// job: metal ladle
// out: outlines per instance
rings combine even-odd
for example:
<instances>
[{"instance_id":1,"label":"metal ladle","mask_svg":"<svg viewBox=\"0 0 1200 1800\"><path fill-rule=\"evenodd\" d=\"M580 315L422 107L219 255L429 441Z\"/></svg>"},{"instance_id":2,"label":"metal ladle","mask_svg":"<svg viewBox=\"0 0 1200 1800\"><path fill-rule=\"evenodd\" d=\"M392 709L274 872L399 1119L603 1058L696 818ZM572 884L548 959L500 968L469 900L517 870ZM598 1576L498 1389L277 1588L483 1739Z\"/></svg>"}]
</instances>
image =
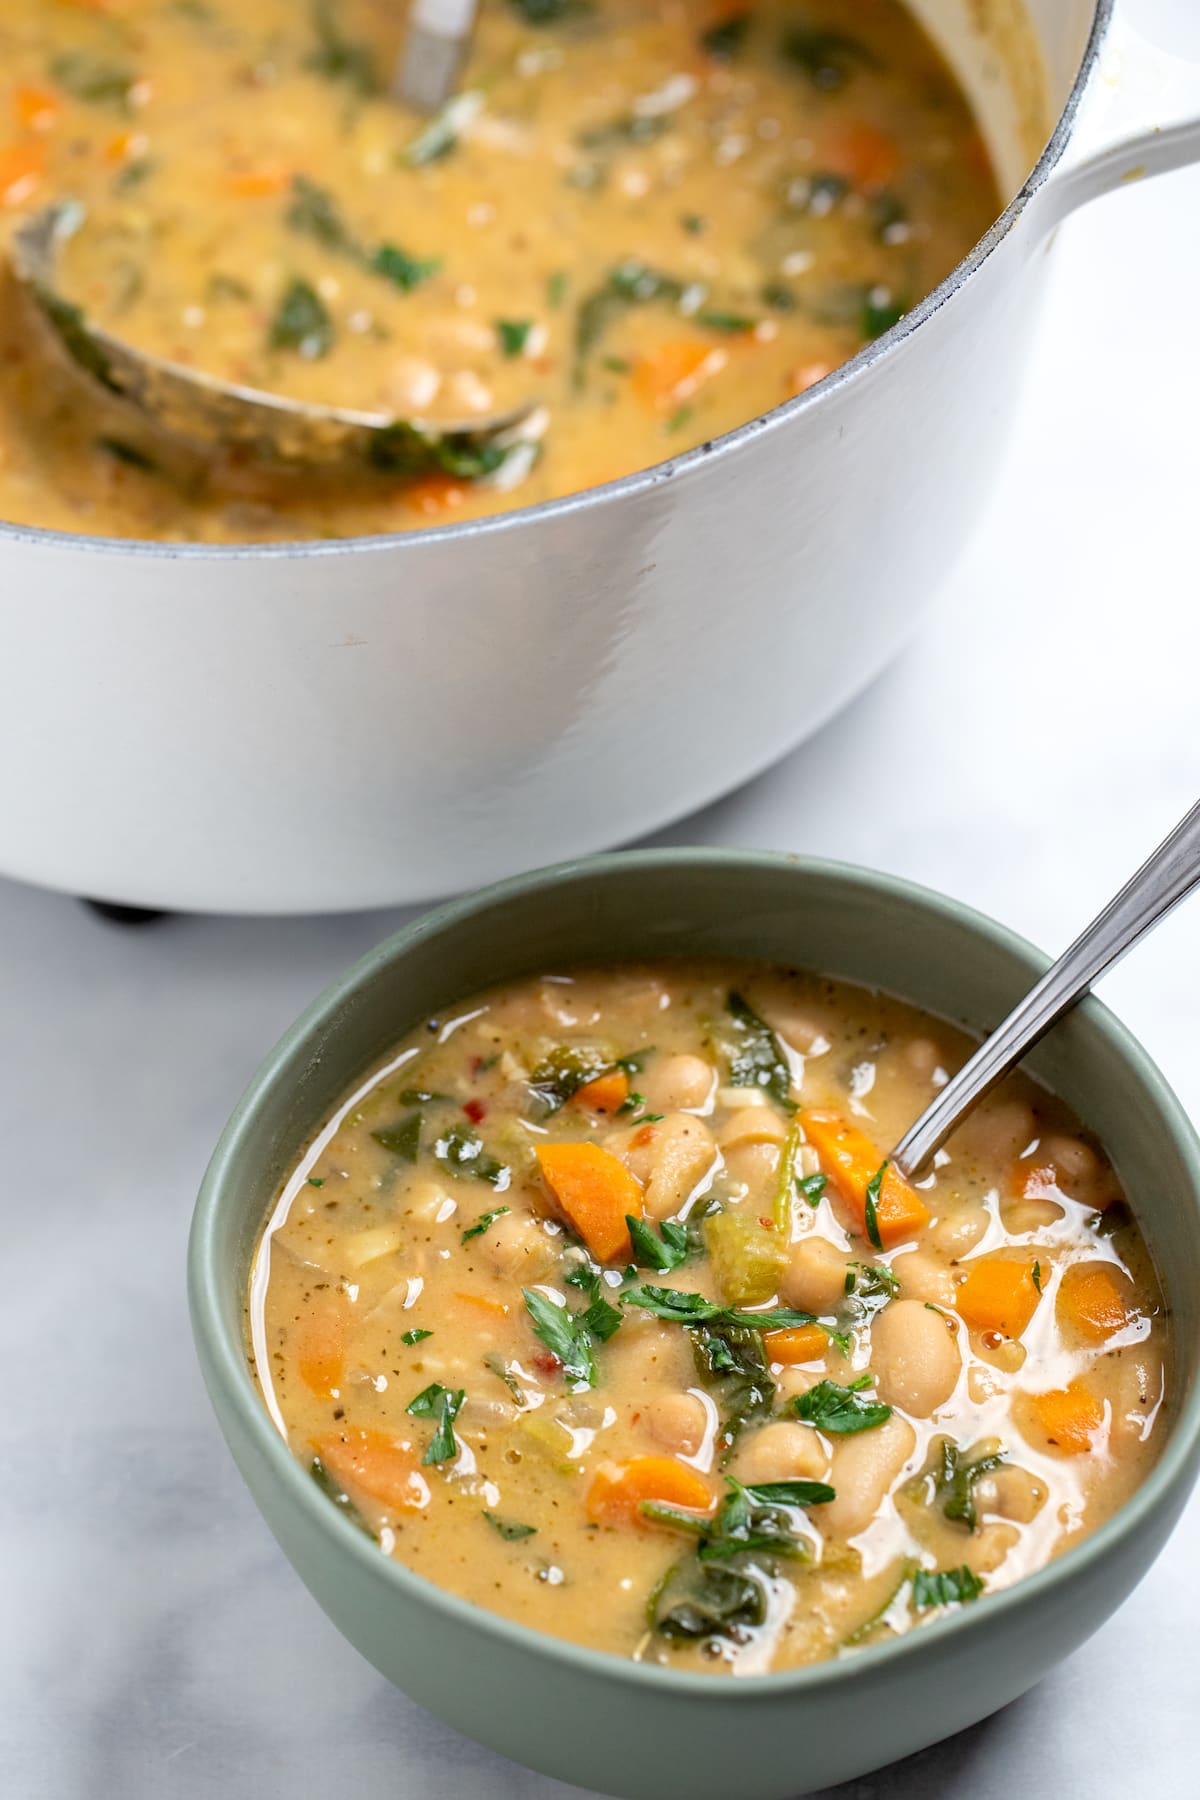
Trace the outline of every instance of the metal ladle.
<instances>
[{"instance_id":1,"label":"metal ladle","mask_svg":"<svg viewBox=\"0 0 1200 1800\"><path fill-rule=\"evenodd\" d=\"M224 381L187 366L146 353L92 325L83 310L61 294L54 283L58 251L83 222L84 209L68 200L33 213L12 235L9 256L13 275L68 358L93 381L139 410L148 425L202 452L238 450L277 464L309 469L356 463L403 475L468 463L502 441L536 410L533 399L502 413L462 420L404 419L394 415L313 404Z\"/></svg>"},{"instance_id":2,"label":"metal ladle","mask_svg":"<svg viewBox=\"0 0 1200 1800\"><path fill-rule=\"evenodd\" d=\"M478 0L412 0L404 46L394 84L397 96L416 109L428 113L436 112L453 92L469 45L478 10Z\"/></svg>"},{"instance_id":3,"label":"metal ladle","mask_svg":"<svg viewBox=\"0 0 1200 1800\"><path fill-rule=\"evenodd\" d=\"M1048 1028L1085 995L1096 981L1200 884L1200 806L1198 802L1112 900L1030 990L943 1089L891 1152L890 1161L905 1177L914 1178L965 1116L1019 1061Z\"/></svg>"}]
</instances>

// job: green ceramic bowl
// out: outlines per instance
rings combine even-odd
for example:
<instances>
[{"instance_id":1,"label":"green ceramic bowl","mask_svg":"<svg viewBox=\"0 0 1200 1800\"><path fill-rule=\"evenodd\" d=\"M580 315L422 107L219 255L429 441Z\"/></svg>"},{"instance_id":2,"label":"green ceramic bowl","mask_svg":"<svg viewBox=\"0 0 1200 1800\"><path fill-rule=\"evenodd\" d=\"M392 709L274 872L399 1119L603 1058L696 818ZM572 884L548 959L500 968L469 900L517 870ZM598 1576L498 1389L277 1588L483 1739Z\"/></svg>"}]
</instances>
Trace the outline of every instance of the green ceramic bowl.
<instances>
[{"instance_id":1,"label":"green ceramic bowl","mask_svg":"<svg viewBox=\"0 0 1200 1800\"><path fill-rule=\"evenodd\" d=\"M512 1758L567 1781L640 1800L780 1800L855 1776L955 1732L1011 1701L1081 1643L1122 1602L1156 1557L1183 1507L1200 1462L1200 1146L1178 1103L1136 1042L1099 1003L1089 1001L1045 1039L1028 1064L1105 1142L1150 1242L1172 1313L1175 1349L1170 1432L1144 1486L1115 1517L1043 1572L908 1637L815 1667L737 1681L641 1666L546 1637L469 1605L386 1559L329 1504L276 1434L250 1380L242 1339L243 1299L257 1235L286 1170L350 1083L413 1023L485 985L568 963L681 956L751 957L812 968L889 992L978 1033L992 1027L1046 964L1040 953L987 919L932 893L866 870L773 855L670 849L577 862L501 884L427 915L370 954L316 1002L268 1057L228 1125L203 1184L190 1243L190 1297L196 1339L208 1389L236 1461L286 1555L334 1623L381 1672L433 1712Z\"/></svg>"}]
</instances>

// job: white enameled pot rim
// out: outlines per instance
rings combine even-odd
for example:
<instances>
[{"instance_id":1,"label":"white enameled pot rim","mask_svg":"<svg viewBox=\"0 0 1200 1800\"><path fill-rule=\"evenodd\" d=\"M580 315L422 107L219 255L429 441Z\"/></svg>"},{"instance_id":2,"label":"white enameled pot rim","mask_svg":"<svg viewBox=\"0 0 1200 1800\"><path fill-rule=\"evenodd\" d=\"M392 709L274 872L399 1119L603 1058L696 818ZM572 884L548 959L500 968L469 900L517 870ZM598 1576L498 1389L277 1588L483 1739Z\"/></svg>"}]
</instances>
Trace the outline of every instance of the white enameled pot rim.
<instances>
[{"instance_id":1,"label":"white enameled pot rim","mask_svg":"<svg viewBox=\"0 0 1200 1800\"><path fill-rule=\"evenodd\" d=\"M883 334L810 389L722 435L670 459L593 488L494 515L409 532L373 534L334 540L291 540L263 543L207 544L96 536L0 521L0 548L7 542L121 556L215 562L349 556L378 553L401 557L446 543L532 529L540 525L618 503L660 485L693 477L709 462L734 456L744 445L783 428L882 361L956 295L1019 222L1028 205L1057 167L1071 138L1078 112L1112 21L1116 0L1096 0L1088 40L1069 94L1046 145L1022 187L962 261L934 289Z\"/></svg>"}]
</instances>

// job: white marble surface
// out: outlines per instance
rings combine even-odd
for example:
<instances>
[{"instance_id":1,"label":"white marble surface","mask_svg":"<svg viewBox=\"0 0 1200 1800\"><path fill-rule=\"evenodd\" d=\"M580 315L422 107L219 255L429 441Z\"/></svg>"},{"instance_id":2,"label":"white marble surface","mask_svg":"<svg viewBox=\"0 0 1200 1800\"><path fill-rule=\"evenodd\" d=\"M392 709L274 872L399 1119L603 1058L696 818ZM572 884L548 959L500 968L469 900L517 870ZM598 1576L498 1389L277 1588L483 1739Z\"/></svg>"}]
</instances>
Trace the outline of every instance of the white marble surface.
<instances>
[{"instance_id":1,"label":"white marble surface","mask_svg":"<svg viewBox=\"0 0 1200 1800\"><path fill-rule=\"evenodd\" d=\"M398 921L397 914L277 922L178 918L135 933L107 927L71 900L0 882L1 1137L5 1196L0 1348L8 1420L0 1504L0 1791L6 1800L319 1800L419 1795L428 1800L548 1800L570 1792L471 1745L388 1688L324 1620L275 1547L225 1453L196 1374L184 1307L183 1252L192 1197L218 1131L258 1057L317 988ZM1195 797L1200 781L1197 693L1200 617L1196 554L1200 174L1123 192L1068 226L1011 463L971 554L908 656L821 737L753 786L676 829L669 838L806 849L881 865L966 897L1048 946L1061 944ZM839 1791L845 1800L978 1800L1119 1793L1191 1800L1198 1788L1186 1731L1200 1697L1200 1502L1195 1503L1143 1588L1087 1647L1020 1703L948 1744ZM1146 1042L1193 1111L1200 1110L1200 1050L1195 1025L1200 906L1178 915L1106 985L1106 995Z\"/></svg>"}]
</instances>

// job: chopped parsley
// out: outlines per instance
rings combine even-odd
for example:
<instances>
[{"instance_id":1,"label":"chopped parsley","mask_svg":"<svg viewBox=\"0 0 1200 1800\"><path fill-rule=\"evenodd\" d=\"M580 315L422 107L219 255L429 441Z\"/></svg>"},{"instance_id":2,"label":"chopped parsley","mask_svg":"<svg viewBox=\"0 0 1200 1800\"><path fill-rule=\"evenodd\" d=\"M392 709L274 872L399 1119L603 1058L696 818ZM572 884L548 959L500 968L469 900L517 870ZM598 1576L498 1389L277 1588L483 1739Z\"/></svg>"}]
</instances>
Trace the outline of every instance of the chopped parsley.
<instances>
[{"instance_id":1,"label":"chopped parsley","mask_svg":"<svg viewBox=\"0 0 1200 1800\"><path fill-rule=\"evenodd\" d=\"M864 1201L865 1223L868 1238L875 1250L882 1250L883 1246L878 1223L878 1205L883 1181L890 1162L886 1159L867 1184Z\"/></svg>"},{"instance_id":2,"label":"chopped parsley","mask_svg":"<svg viewBox=\"0 0 1200 1800\"><path fill-rule=\"evenodd\" d=\"M593 1387L596 1381L595 1346L608 1340L621 1324L621 1313L602 1298L596 1297L584 1312L573 1312L564 1305L559 1305L535 1289L524 1288L522 1294L535 1333L546 1348L560 1362L567 1377L577 1383Z\"/></svg>"},{"instance_id":3,"label":"chopped parsley","mask_svg":"<svg viewBox=\"0 0 1200 1800\"><path fill-rule=\"evenodd\" d=\"M457 1454L458 1448L453 1426L466 1398L464 1390L450 1390L435 1381L421 1391L404 1409L411 1417L434 1420L436 1429L422 1459L424 1466L437 1465L453 1459Z\"/></svg>"},{"instance_id":4,"label":"chopped parsley","mask_svg":"<svg viewBox=\"0 0 1200 1800\"><path fill-rule=\"evenodd\" d=\"M635 1305L661 1319L689 1326L707 1324L721 1327L730 1326L760 1331L787 1329L817 1322L811 1313L780 1307L754 1311L723 1305L698 1293L649 1285L634 1285L621 1295L622 1305Z\"/></svg>"},{"instance_id":5,"label":"chopped parsley","mask_svg":"<svg viewBox=\"0 0 1200 1800\"><path fill-rule=\"evenodd\" d=\"M818 1172L808 1176L797 1178L796 1185L798 1192L811 1207L816 1208L820 1203L828 1183L828 1178L824 1173Z\"/></svg>"},{"instance_id":6,"label":"chopped parsley","mask_svg":"<svg viewBox=\"0 0 1200 1800\"><path fill-rule=\"evenodd\" d=\"M374 1539L376 1535L362 1514L350 1499L348 1495L332 1475L320 1457L314 1457L308 1472L316 1484L326 1496L348 1519L358 1529L368 1536Z\"/></svg>"},{"instance_id":7,"label":"chopped parsley","mask_svg":"<svg viewBox=\"0 0 1200 1800\"><path fill-rule=\"evenodd\" d=\"M76 98L92 104L115 106L123 110L128 106L130 90L137 81L136 72L129 66L94 56L83 50L65 50L54 57L49 65L50 80Z\"/></svg>"},{"instance_id":8,"label":"chopped parsley","mask_svg":"<svg viewBox=\"0 0 1200 1800\"><path fill-rule=\"evenodd\" d=\"M870 1385L871 1376L865 1375L843 1387L830 1380L823 1380L794 1399L794 1411L798 1417L824 1432L837 1435L855 1434L881 1425L891 1417L892 1409L889 1405L865 1399L861 1391Z\"/></svg>"},{"instance_id":9,"label":"chopped parsley","mask_svg":"<svg viewBox=\"0 0 1200 1800\"><path fill-rule=\"evenodd\" d=\"M533 328L533 321L498 319L496 323L496 331L502 354L507 358L516 358L524 352L529 336Z\"/></svg>"},{"instance_id":10,"label":"chopped parsley","mask_svg":"<svg viewBox=\"0 0 1200 1800\"><path fill-rule=\"evenodd\" d=\"M407 1345L413 1346L433 1335L431 1330L424 1328L413 1328L401 1333L401 1341Z\"/></svg>"},{"instance_id":11,"label":"chopped parsley","mask_svg":"<svg viewBox=\"0 0 1200 1800\"><path fill-rule=\"evenodd\" d=\"M505 1541L518 1541L536 1534L536 1527L526 1524L502 1519L486 1508L482 1512L483 1517Z\"/></svg>"},{"instance_id":12,"label":"chopped parsley","mask_svg":"<svg viewBox=\"0 0 1200 1800\"><path fill-rule=\"evenodd\" d=\"M269 341L271 348L292 350L309 361L326 356L334 344L335 332L331 317L315 288L303 278L294 278L285 291L270 327Z\"/></svg>"},{"instance_id":13,"label":"chopped parsley","mask_svg":"<svg viewBox=\"0 0 1200 1800\"><path fill-rule=\"evenodd\" d=\"M378 92L381 86L372 49L369 45L347 37L342 32L338 18L339 8L330 0L312 0L311 21L316 40L315 47L305 59L305 67L331 81L344 83L364 98Z\"/></svg>"},{"instance_id":14,"label":"chopped parsley","mask_svg":"<svg viewBox=\"0 0 1200 1800\"><path fill-rule=\"evenodd\" d=\"M1031 1278L1034 1286L1039 1295L1042 1293L1042 1273L1040 1261L1035 1261L1031 1273Z\"/></svg>"},{"instance_id":15,"label":"chopped parsley","mask_svg":"<svg viewBox=\"0 0 1200 1800\"><path fill-rule=\"evenodd\" d=\"M741 334L753 331L758 321L749 316L728 311L711 310L698 313L697 317L698 323L710 330L728 334Z\"/></svg>"},{"instance_id":16,"label":"chopped parsley","mask_svg":"<svg viewBox=\"0 0 1200 1800\"><path fill-rule=\"evenodd\" d=\"M338 251L405 292L411 291L440 270L442 260L415 258L394 243L384 242L372 247L364 246L350 231L332 194L303 174L293 178L290 202L284 219L289 228L312 238L326 248Z\"/></svg>"},{"instance_id":17,"label":"chopped parsley","mask_svg":"<svg viewBox=\"0 0 1200 1800\"><path fill-rule=\"evenodd\" d=\"M460 1241L464 1245L471 1240L486 1233L492 1224L499 1218L510 1213L512 1208L505 1206L500 1206L489 1210L482 1214L472 1225L461 1232Z\"/></svg>"},{"instance_id":18,"label":"chopped parsley","mask_svg":"<svg viewBox=\"0 0 1200 1800\"><path fill-rule=\"evenodd\" d=\"M402 153L401 160L410 166L423 166L442 159L456 148L464 130L484 107L484 94L478 90L467 90L451 97Z\"/></svg>"},{"instance_id":19,"label":"chopped parsley","mask_svg":"<svg viewBox=\"0 0 1200 1800\"><path fill-rule=\"evenodd\" d=\"M967 1565L955 1569L934 1571L917 1570L912 1577L912 1604L915 1609L920 1610L972 1601L982 1592L984 1583Z\"/></svg>"},{"instance_id":20,"label":"chopped parsley","mask_svg":"<svg viewBox=\"0 0 1200 1800\"><path fill-rule=\"evenodd\" d=\"M663 1222L657 1234L652 1223L627 1215L626 1220L632 1243L635 1264L663 1273L670 1272L687 1260L692 1250L691 1239L686 1226L669 1220Z\"/></svg>"}]
</instances>

